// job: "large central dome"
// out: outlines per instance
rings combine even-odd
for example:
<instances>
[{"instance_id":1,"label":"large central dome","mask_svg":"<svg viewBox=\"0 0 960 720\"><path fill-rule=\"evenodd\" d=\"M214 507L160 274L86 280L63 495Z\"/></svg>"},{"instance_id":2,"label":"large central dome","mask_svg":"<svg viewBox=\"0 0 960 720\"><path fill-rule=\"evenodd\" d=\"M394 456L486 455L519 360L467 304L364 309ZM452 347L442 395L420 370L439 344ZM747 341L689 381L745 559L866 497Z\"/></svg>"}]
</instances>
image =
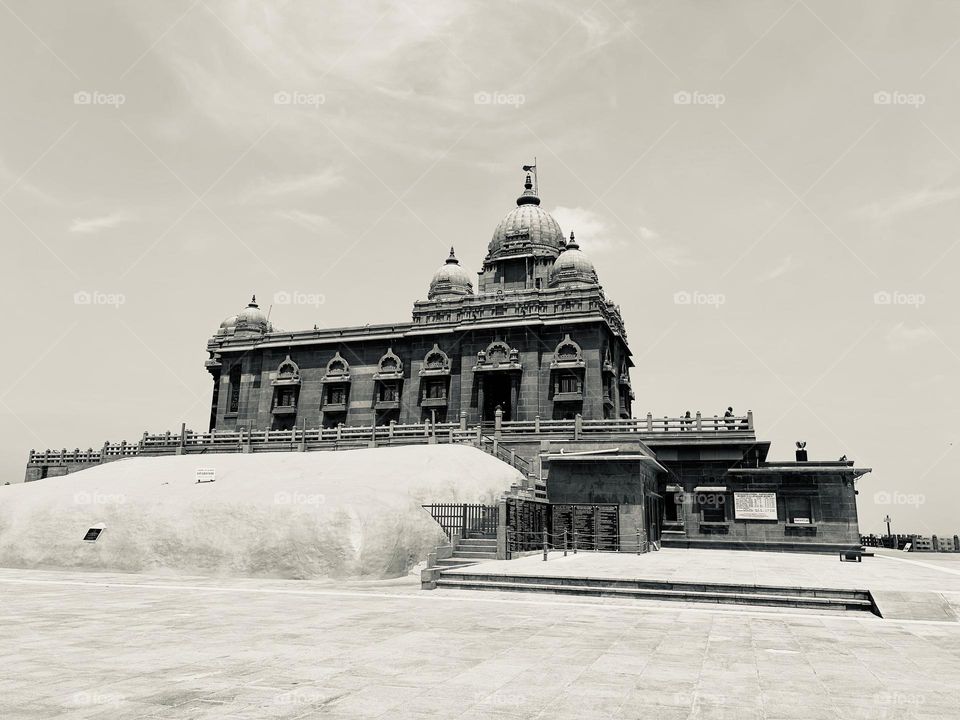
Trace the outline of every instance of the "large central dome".
<instances>
[{"instance_id":1,"label":"large central dome","mask_svg":"<svg viewBox=\"0 0 960 720\"><path fill-rule=\"evenodd\" d=\"M524 192L517 200L517 207L509 212L498 225L488 247L487 261L506 256L528 254L558 256L564 247L564 236L559 224L552 216L540 207L540 200L533 189L530 175L527 175Z\"/></svg>"}]
</instances>

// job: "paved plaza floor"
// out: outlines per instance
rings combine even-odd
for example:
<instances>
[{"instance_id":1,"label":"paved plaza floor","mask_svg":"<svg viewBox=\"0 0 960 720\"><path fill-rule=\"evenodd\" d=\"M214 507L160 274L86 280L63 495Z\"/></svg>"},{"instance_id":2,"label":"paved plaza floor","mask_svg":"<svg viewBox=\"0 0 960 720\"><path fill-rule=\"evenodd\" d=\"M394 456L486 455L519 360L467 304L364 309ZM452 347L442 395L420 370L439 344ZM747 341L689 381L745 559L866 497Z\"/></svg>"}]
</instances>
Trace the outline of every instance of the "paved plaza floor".
<instances>
[{"instance_id":1,"label":"paved plaza floor","mask_svg":"<svg viewBox=\"0 0 960 720\"><path fill-rule=\"evenodd\" d=\"M390 582L340 584L279 580L223 579L0 569L0 718L490 718L495 719L731 718L844 718L960 718L960 623L883 620L863 612L829 616L604 599L456 591L421 591L415 576ZM938 573L948 593L959 567L937 556L914 556L923 566L873 558L891 568ZM740 562L765 562L741 552Z\"/></svg>"}]
</instances>

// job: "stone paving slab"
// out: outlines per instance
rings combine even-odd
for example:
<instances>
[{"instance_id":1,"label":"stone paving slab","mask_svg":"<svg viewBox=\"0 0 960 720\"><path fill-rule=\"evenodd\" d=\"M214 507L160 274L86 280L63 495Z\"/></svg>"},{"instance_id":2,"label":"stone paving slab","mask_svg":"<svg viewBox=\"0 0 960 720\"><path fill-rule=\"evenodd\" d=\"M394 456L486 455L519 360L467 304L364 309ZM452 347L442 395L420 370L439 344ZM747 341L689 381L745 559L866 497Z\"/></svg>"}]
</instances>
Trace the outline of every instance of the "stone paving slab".
<instances>
[{"instance_id":1,"label":"stone paving slab","mask_svg":"<svg viewBox=\"0 0 960 720\"><path fill-rule=\"evenodd\" d=\"M515 720L534 718L760 718L766 720L793 718L956 718L960 671L960 624L887 621L872 617L820 616L608 602L470 592L420 592L416 577L389 584L356 584L344 589L311 582L0 570L0 594L5 622L0 623L0 718L35 718L477 718Z\"/></svg>"}]
</instances>

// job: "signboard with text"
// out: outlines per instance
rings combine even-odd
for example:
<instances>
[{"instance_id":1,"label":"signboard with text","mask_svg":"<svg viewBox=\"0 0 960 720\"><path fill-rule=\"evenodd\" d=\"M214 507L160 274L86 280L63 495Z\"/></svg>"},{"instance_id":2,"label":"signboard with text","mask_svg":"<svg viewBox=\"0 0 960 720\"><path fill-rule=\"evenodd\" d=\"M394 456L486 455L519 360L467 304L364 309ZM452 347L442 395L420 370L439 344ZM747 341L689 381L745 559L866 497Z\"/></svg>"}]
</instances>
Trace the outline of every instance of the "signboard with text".
<instances>
[{"instance_id":1,"label":"signboard with text","mask_svg":"<svg viewBox=\"0 0 960 720\"><path fill-rule=\"evenodd\" d=\"M778 520L776 493L750 492L734 492L735 518L751 520Z\"/></svg>"},{"instance_id":2,"label":"signboard with text","mask_svg":"<svg viewBox=\"0 0 960 720\"><path fill-rule=\"evenodd\" d=\"M215 468L196 468L195 474L196 482L198 483L211 482L215 481Z\"/></svg>"}]
</instances>

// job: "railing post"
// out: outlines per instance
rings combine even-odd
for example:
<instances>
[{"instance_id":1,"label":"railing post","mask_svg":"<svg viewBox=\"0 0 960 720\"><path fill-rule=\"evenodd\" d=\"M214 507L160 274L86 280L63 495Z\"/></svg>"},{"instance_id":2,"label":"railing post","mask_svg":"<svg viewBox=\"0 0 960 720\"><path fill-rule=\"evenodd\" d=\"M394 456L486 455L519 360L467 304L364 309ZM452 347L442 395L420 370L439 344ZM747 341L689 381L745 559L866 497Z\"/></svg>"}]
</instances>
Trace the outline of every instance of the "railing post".
<instances>
[{"instance_id":1,"label":"railing post","mask_svg":"<svg viewBox=\"0 0 960 720\"><path fill-rule=\"evenodd\" d=\"M182 455L184 451L184 448L186 436L186 426L184 421L181 426L179 441L176 451L176 455Z\"/></svg>"},{"instance_id":2,"label":"railing post","mask_svg":"<svg viewBox=\"0 0 960 720\"><path fill-rule=\"evenodd\" d=\"M647 431L653 432L653 420L652 413L648 412L646 418Z\"/></svg>"},{"instance_id":3,"label":"railing post","mask_svg":"<svg viewBox=\"0 0 960 720\"><path fill-rule=\"evenodd\" d=\"M543 561L547 561L548 557L548 533L545 527L542 532L543 554Z\"/></svg>"},{"instance_id":4,"label":"railing post","mask_svg":"<svg viewBox=\"0 0 960 720\"><path fill-rule=\"evenodd\" d=\"M752 410L747 410L747 426L749 430L753 430L754 428L753 414Z\"/></svg>"},{"instance_id":5,"label":"railing post","mask_svg":"<svg viewBox=\"0 0 960 720\"><path fill-rule=\"evenodd\" d=\"M371 430L370 448L376 448L376 422L375 417L372 421Z\"/></svg>"},{"instance_id":6,"label":"railing post","mask_svg":"<svg viewBox=\"0 0 960 720\"><path fill-rule=\"evenodd\" d=\"M641 551L641 531L639 526L638 525L636 534L637 538L637 555L642 554Z\"/></svg>"},{"instance_id":7,"label":"railing post","mask_svg":"<svg viewBox=\"0 0 960 720\"><path fill-rule=\"evenodd\" d=\"M577 413L575 416L574 437L575 440L580 440L582 433L582 423L583 421L581 413Z\"/></svg>"},{"instance_id":8,"label":"railing post","mask_svg":"<svg viewBox=\"0 0 960 720\"><path fill-rule=\"evenodd\" d=\"M393 436L394 437L396 421L394 420L390 420L388 430L388 438L392 440Z\"/></svg>"},{"instance_id":9,"label":"railing post","mask_svg":"<svg viewBox=\"0 0 960 720\"><path fill-rule=\"evenodd\" d=\"M336 439L338 443L342 438L342 433L343 423L341 422L337 424L336 431Z\"/></svg>"},{"instance_id":10,"label":"railing post","mask_svg":"<svg viewBox=\"0 0 960 720\"><path fill-rule=\"evenodd\" d=\"M465 410L461 410L459 418L460 426L461 431L467 431L467 413Z\"/></svg>"},{"instance_id":11,"label":"railing post","mask_svg":"<svg viewBox=\"0 0 960 720\"><path fill-rule=\"evenodd\" d=\"M576 554L578 553L578 533L574 525L573 534L573 553Z\"/></svg>"},{"instance_id":12,"label":"railing post","mask_svg":"<svg viewBox=\"0 0 960 720\"><path fill-rule=\"evenodd\" d=\"M564 557L568 557L568 544L567 531L568 530L564 529L563 534L563 551Z\"/></svg>"},{"instance_id":13,"label":"railing post","mask_svg":"<svg viewBox=\"0 0 960 720\"><path fill-rule=\"evenodd\" d=\"M703 428L702 421L702 416L701 411L698 410L696 413L696 430L701 433Z\"/></svg>"},{"instance_id":14,"label":"railing post","mask_svg":"<svg viewBox=\"0 0 960 720\"><path fill-rule=\"evenodd\" d=\"M497 558L501 560L509 559L509 529L507 525L507 501L503 496L498 500L497 507L497 528L496 532L497 542Z\"/></svg>"},{"instance_id":15,"label":"railing post","mask_svg":"<svg viewBox=\"0 0 960 720\"><path fill-rule=\"evenodd\" d=\"M461 537L465 539L467 538L467 520L468 506L465 502L462 506L461 531Z\"/></svg>"},{"instance_id":16,"label":"railing post","mask_svg":"<svg viewBox=\"0 0 960 720\"><path fill-rule=\"evenodd\" d=\"M104 463L107 456L107 449L110 441L105 441L101 450L100 463ZM31 461L33 456L33 451L31 451Z\"/></svg>"},{"instance_id":17,"label":"railing post","mask_svg":"<svg viewBox=\"0 0 960 720\"><path fill-rule=\"evenodd\" d=\"M536 415L534 420L535 426L535 432L536 434L540 434L540 418L539 414L537 415Z\"/></svg>"},{"instance_id":18,"label":"railing post","mask_svg":"<svg viewBox=\"0 0 960 720\"><path fill-rule=\"evenodd\" d=\"M302 452L306 451L306 418L304 418L302 422L301 435L299 450Z\"/></svg>"},{"instance_id":19,"label":"railing post","mask_svg":"<svg viewBox=\"0 0 960 720\"><path fill-rule=\"evenodd\" d=\"M502 423L503 413L502 408L498 407L495 411L495 436L500 437L502 430Z\"/></svg>"},{"instance_id":20,"label":"railing post","mask_svg":"<svg viewBox=\"0 0 960 720\"><path fill-rule=\"evenodd\" d=\"M138 454L143 454L146 444L146 439L148 435L148 431L144 431L138 449Z\"/></svg>"}]
</instances>

